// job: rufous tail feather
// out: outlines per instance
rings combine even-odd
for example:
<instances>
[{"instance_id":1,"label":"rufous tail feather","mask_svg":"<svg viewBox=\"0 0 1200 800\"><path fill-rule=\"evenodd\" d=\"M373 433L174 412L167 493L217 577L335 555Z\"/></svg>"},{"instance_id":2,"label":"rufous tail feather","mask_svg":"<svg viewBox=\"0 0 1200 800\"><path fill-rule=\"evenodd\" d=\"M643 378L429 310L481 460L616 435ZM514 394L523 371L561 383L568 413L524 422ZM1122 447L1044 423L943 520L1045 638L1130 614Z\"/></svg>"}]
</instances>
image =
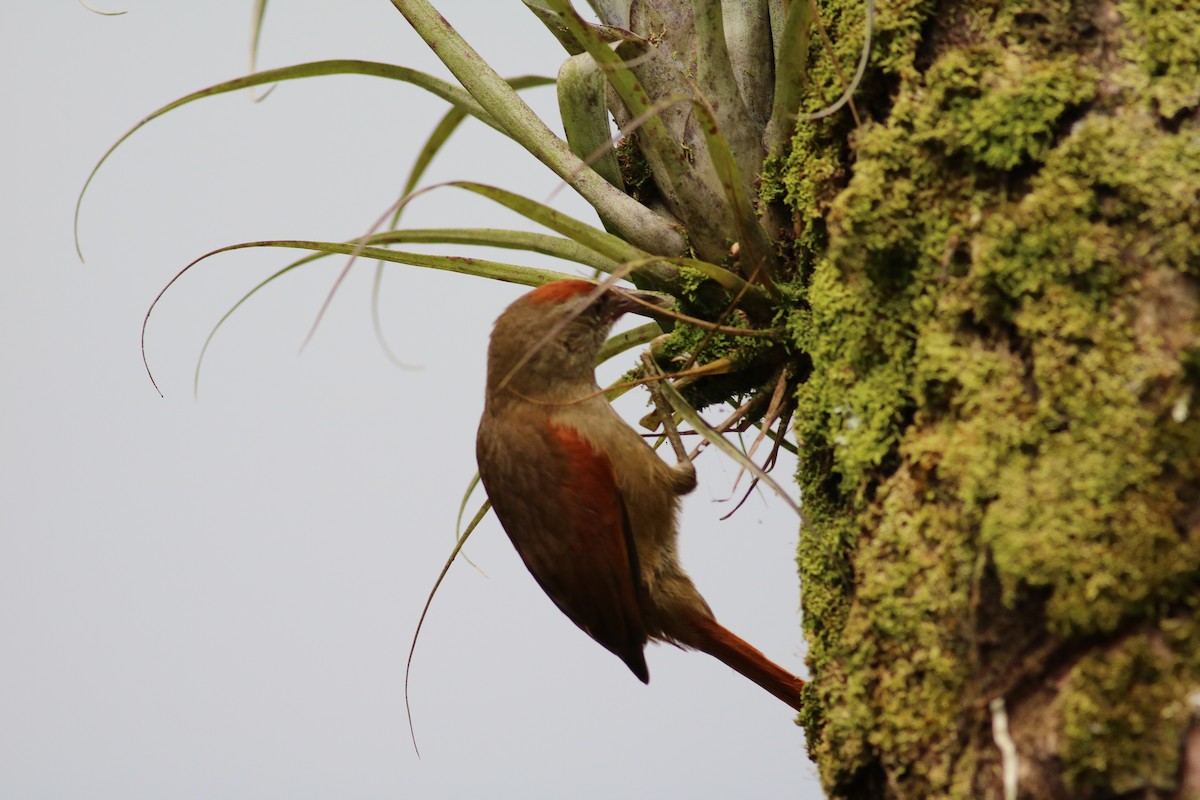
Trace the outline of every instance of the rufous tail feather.
<instances>
[{"instance_id":1,"label":"rufous tail feather","mask_svg":"<svg viewBox=\"0 0 1200 800\"><path fill-rule=\"evenodd\" d=\"M802 692L804 681L771 661L761 652L719 624L713 618L698 616L691 621L698 636L696 641L691 641L686 644L712 656L755 683L797 711L802 709Z\"/></svg>"}]
</instances>

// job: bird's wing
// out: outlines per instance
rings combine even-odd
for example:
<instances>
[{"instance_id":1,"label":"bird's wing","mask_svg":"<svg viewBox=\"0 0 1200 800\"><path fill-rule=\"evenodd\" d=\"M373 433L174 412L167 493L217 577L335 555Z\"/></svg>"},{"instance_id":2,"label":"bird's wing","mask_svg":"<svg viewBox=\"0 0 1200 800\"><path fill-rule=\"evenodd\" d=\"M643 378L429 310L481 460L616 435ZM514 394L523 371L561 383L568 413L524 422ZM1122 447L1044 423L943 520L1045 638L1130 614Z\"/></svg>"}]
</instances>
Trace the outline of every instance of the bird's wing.
<instances>
[{"instance_id":1,"label":"bird's wing","mask_svg":"<svg viewBox=\"0 0 1200 800\"><path fill-rule=\"evenodd\" d=\"M562 467L556 507L561 513L560 519L548 521L556 552L546 559L539 548L529 552L517 547L531 572L558 607L585 632L624 661L639 679L648 683L648 671L643 652L647 636L638 601L640 574L629 518L615 480L613 466L605 453L598 451L571 426L551 423L548 428L549 444Z\"/></svg>"}]
</instances>

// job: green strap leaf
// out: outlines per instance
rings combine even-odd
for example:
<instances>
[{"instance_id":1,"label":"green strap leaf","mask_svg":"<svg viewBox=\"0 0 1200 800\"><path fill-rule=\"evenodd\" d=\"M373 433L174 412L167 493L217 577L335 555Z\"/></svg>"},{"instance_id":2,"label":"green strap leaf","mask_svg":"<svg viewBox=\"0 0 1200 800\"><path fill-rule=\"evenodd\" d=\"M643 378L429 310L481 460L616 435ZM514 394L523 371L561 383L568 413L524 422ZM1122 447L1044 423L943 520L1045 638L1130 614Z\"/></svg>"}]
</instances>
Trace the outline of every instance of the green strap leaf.
<instances>
[{"instance_id":1,"label":"green strap leaf","mask_svg":"<svg viewBox=\"0 0 1200 800\"><path fill-rule=\"evenodd\" d=\"M736 159L739 175L752 180L763 161L762 128L750 116L735 79L727 43L728 39L724 21L723 3L709 0L692 0L696 32L697 60L696 81L700 89L699 96L704 98L721 131L731 156ZM748 184L740 188L743 193L747 192ZM749 5L748 0L740 0L739 4Z\"/></svg>"},{"instance_id":2,"label":"green strap leaf","mask_svg":"<svg viewBox=\"0 0 1200 800\"><path fill-rule=\"evenodd\" d=\"M777 52L774 95L771 117L765 135L768 153L775 156L779 155L792 134L797 112L803 99L807 81L807 65L811 43L811 34L814 18L809 0L793 0L784 20L776 44Z\"/></svg>"},{"instance_id":3,"label":"green strap leaf","mask_svg":"<svg viewBox=\"0 0 1200 800\"><path fill-rule=\"evenodd\" d=\"M225 246L206 253L184 267L164 285L150 305L144 318L141 333L141 346L144 365L155 390L162 394L148 362L145 346L146 334L150 318L161 299L174 284L195 266L216 255L237 250L267 247L310 250L314 253L288 265L269 276L243 295L218 321L208 336L200 353L194 377L194 391L198 391L200 369L209 345L226 320L251 297L263 288L285 274L327 255L345 255L454 272L535 287L555 280L570 279L577 276L549 270L474 258L420 254L400 251L353 242L344 243L300 240L263 240Z\"/></svg>"},{"instance_id":4,"label":"green strap leaf","mask_svg":"<svg viewBox=\"0 0 1200 800\"><path fill-rule=\"evenodd\" d=\"M745 289L751 300L763 298L761 290L754 286L746 287L746 281L728 270L701 260L675 257L663 258L646 254L619 237L600 230L545 205L498 187L470 182L458 181L445 184L470 191L485 196L615 262L622 268L632 266L634 276L643 278L654 287L665 289L675 288L679 276L673 265L691 267L712 279L734 294Z\"/></svg>"},{"instance_id":5,"label":"green strap leaf","mask_svg":"<svg viewBox=\"0 0 1200 800\"><path fill-rule=\"evenodd\" d=\"M524 4L546 27L555 37L569 54L573 56L584 52L584 48L565 25L560 20L557 13L546 7L537 0L521 0ZM632 34L623 28L606 25L588 24L592 29L606 41L616 42L628 39Z\"/></svg>"},{"instance_id":6,"label":"green strap leaf","mask_svg":"<svg viewBox=\"0 0 1200 800\"><path fill-rule=\"evenodd\" d=\"M588 53L581 53L565 60L559 70L557 86L560 113L568 144L572 150L615 187L624 191L624 184L616 154L613 149L606 94L607 81L593 58Z\"/></svg>"},{"instance_id":7,"label":"green strap leaf","mask_svg":"<svg viewBox=\"0 0 1200 800\"><path fill-rule=\"evenodd\" d=\"M78 196L74 219L74 231L77 253L83 259L78 232L79 219L84 195L101 167L118 147L149 122L177 108L200 99L269 83L335 74L355 74L386 78L414 84L444 99L495 128L498 124L463 90L447 82L422 72L395 65L378 62L350 60L329 60L302 64L265 71L217 84L182 97L156 110L133 126L108 148L90 172Z\"/></svg>"},{"instance_id":8,"label":"green strap leaf","mask_svg":"<svg viewBox=\"0 0 1200 800\"><path fill-rule=\"evenodd\" d=\"M610 184L572 152L565 142L558 138L519 96L450 25L426 0L392 0L394 6L399 10L478 103L487 110L508 135L543 163L588 201L602 218L625 238L650 252L661 254L678 254L684 252L684 238L667 221Z\"/></svg>"},{"instance_id":9,"label":"green strap leaf","mask_svg":"<svg viewBox=\"0 0 1200 800\"><path fill-rule=\"evenodd\" d=\"M733 72L748 111L760 126L764 126L770 115L773 92L774 70L770 68L775 62L772 41L769 0L740 0L735 3L722 3L724 33Z\"/></svg>"},{"instance_id":10,"label":"green strap leaf","mask_svg":"<svg viewBox=\"0 0 1200 800\"><path fill-rule=\"evenodd\" d=\"M731 209L741 248L742 273L748 277L763 283L773 290L772 279L776 271L776 258L773 244L759 223L757 214L743 180L735 157L728 142L719 129L715 113L710 105L702 98L695 104L699 117L703 118L702 129L714 167L721 183L725 198Z\"/></svg>"},{"instance_id":11,"label":"green strap leaf","mask_svg":"<svg viewBox=\"0 0 1200 800\"><path fill-rule=\"evenodd\" d=\"M435 156L457 128L467 116L467 112L456 105L448 111L435 127L416 158L401 193L402 198L415 190L422 176ZM555 84L555 79L537 75L527 75L506 79L508 83L516 91ZM398 208L392 220L393 228L397 223L401 209Z\"/></svg>"},{"instance_id":12,"label":"green strap leaf","mask_svg":"<svg viewBox=\"0 0 1200 800\"><path fill-rule=\"evenodd\" d=\"M457 181L446 184L484 196L614 261L621 263L651 259L648 254L618 236L603 231L536 201L498 187L466 181ZM644 273L655 277L663 271L652 270L648 264ZM674 275L661 274L664 279Z\"/></svg>"},{"instance_id":13,"label":"green strap leaf","mask_svg":"<svg viewBox=\"0 0 1200 800\"><path fill-rule=\"evenodd\" d=\"M533 232L503 229L479 228L443 228L439 229L403 229L371 236L366 240L366 244L404 244L409 243L452 244L503 248L534 252L581 264L606 273L612 273L619 267L618 263L570 239Z\"/></svg>"}]
</instances>

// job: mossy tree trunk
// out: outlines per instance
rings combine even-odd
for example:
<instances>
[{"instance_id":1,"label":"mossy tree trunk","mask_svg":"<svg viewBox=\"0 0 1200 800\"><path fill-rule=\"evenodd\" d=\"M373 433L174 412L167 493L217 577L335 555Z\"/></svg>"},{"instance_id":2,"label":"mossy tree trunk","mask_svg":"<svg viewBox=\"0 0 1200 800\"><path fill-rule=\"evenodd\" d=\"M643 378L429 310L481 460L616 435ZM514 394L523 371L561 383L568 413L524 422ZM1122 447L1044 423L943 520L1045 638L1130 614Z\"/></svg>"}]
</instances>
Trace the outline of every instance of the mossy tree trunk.
<instances>
[{"instance_id":1,"label":"mossy tree trunk","mask_svg":"<svg viewBox=\"0 0 1200 800\"><path fill-rule=\"evenodd\" d=\"M1021 797L1186 797L1200 789L1200 193L1200 4L1190 0L928 2L881 0L871 67L857 100L862 126L844 114L800 126L789 162L764 184L793 209L809 310L793 333L813 364L797 410L805 513L799 559L812 680L803 721L827 791L836 798L1002 797L1002 759L989 702L1002 698ZM819 0L821 15L846 64L854 64L863 24L862 0ZM814 85L838 80L814 67Z\"/></svg>"}]
</instances>

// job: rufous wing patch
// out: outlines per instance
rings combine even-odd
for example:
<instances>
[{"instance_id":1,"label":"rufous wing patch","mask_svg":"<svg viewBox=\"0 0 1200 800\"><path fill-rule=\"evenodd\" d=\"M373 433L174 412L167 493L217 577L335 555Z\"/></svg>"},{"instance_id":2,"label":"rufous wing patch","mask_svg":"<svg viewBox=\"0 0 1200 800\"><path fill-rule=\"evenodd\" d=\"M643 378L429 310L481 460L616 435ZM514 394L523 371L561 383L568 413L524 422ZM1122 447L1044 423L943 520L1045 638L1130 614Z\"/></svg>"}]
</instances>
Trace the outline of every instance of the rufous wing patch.
<instances>
[{"instance_id":1,"label":"rufous wing patch","mask_svg":"<svg viewBox=\"0 0 1200 800\"><path fill-rule=\"evenodd\" d=\"M640 680L648 683L648 671L643 652L647 636L638 601L639 570L627 513L616 483L612 464L606 454L596 450L572 427L550 423L550 439L564 466L559 485L560 502L565 518L561 527L566 563L559 564L553 581L539 580L562 611L598 642L622 659Z\"/></svg>"}]
</instances>

